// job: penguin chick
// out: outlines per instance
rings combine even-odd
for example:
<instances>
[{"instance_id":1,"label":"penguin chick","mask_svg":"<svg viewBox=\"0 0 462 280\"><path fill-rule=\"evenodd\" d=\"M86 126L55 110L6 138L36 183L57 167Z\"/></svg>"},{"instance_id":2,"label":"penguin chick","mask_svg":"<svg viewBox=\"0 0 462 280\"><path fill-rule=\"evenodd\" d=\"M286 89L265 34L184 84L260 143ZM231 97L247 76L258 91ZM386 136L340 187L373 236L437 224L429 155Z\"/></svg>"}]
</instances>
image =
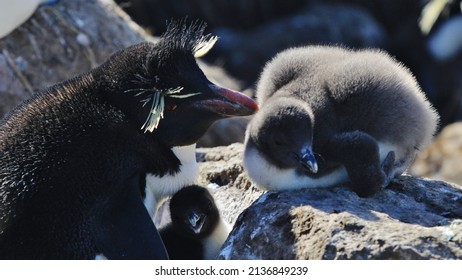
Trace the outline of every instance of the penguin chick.
<instances>
[{"instance_id":1,"label":"penguin chick","mask_svg":"<svg viewBox=\"0 0 462 280\"><path fill-rule=\"evenodd\" d=\"M409 70L384 53L376 50L354 51L336 47L311 46L302 48L289 49L279 54L265 66L257 87L257 98L261 108L249 124L246 132L244 166L249 176L256 184L265 189L276 190L323 187L349 182L353 190L360 196L367 196L386 186L392 178L403 173L413 160L417 152L430 142L437 128L439 117L426 98Z\"/></svg>"},{"instance_id":2,"label":"penguin chick","mask_svg":"<svg viewBox=\"0 0 462 280\"><path fill-rule=\"evenodd\" d=\"M105 63L89 72L39 92L12 111L0 124L0 249L0 259L91 259L97 258L119 259L166 259L167 253L151 218L156 198L169 195L195 180L198 171L194 153L195 143L212 123L223 117L254 114L258 107L253 100L240 93L214 85L205 76L194 59L208 51L216 40L213 36L203 34L205 26L201 24L186 25L181 22L173 22L157 43L141 43L115 53Z\"/></svg>"},{"instance_id":3,"label":"penguin chick","mask_svg":"<svg viewBox=\"0 0 462 280\"><path fill-rule=\"evenodd\" d=\"M219 250L229 234L231 227L221 218L212 196L207 189L196 185L192 185L182 189L171 198L170 205L170 210L172 223L160 230L160 234L168 252L170 259L184 260L201 259L215 259L218 254Z\"/></svg>"}]
</instances>

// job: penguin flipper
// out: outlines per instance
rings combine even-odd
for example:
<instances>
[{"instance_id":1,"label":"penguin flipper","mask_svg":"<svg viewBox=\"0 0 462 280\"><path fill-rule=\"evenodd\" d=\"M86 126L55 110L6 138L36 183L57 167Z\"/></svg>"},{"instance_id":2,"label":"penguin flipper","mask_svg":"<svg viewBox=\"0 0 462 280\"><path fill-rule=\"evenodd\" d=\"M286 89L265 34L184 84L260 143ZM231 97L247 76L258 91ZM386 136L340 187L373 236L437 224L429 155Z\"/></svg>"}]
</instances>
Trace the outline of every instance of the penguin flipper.
<instances>
[{"instance_id":1,"label":"penguin flipper","mask_svg":"<svg viewBox=\"0 0 462 280\"><path fill-rule=\"evenodd\" d=\"M361 131L353 131L335 134L328 143L325 157L330 161L338 162L344 165L346 169L351 182L351 187L359 196L364 197L371 196L384 187L389 183L389 179L385 169L391 169L394 162L394 152L388 154L384 162L380 162L379 148L377 140L373 137L366 133Z\"/></svg>"},{"instance_id":2,"label":"penguin flipper","mask_svg":"<svg viewBox=\"0 0 462 280\"><path fill-rule=\"evenodd\" d=\"M386 156L381 165L383 172L386 174L387 178L385 185L388 185L393 177L394 168L396 156L394 151L390 151Z\"/></svg>"},{"instance_id":3,"label":"penguin flipper","mask_svg":"<svg viewBox=\"0 0 462 280\"><path fill-rule=\"evenodd\" d=\"M108 203L102 213L97 231L97 245L102 255L109 259L168 259L167 252L159 234L142 201L139 189L139 176L132 176L121 188L122 191L110 198Z\"/></svg>"}]
</instances>

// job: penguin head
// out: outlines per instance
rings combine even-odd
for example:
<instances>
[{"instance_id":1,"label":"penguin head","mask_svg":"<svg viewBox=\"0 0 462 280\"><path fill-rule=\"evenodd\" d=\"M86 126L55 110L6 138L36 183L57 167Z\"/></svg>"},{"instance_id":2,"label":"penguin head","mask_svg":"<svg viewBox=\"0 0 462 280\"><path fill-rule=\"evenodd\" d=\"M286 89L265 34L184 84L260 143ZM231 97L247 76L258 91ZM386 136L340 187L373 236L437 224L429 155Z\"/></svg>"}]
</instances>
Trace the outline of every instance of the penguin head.
<instances>
[{"instance_id":1,"label":"penguin head","mask_svg":"<svg viewBox=\"0 0 462 280\"><path fill-rule=\"evenodd\" d=\"M313 127L314 123L313 114L310 108L303 102L294 98L283 97L285 98L274 98L270 101L266 102L264 107L255 116L249 125L247 142L251 142L270 163L282 169L295 168L305 172L316 173L318 169L317 163L312 151Z\"/></svg>"},{"instance_id":2,"label":"penguin head","mask_svg":"<svg viewBox=\"0 0 462 280\"><path fill-rule=\"evenodd\" d=\"M100 86L100 92L104 92L105 96L132 120L133 124L139 127L141 132L152 136L170 146L182 146L195 143L215 120L226 117L251 115L258 110L257 104L250 98L239 92L224 88L210 82L201 70L196 62L196 58L205 54L213 45L218 38L210 35L203 35L205 24L194 23L190 25L179 22L172 22L157 43L142 43L123 50L116 53L93 73Z\"/></svg>"},{"instance_id":3,"label":"penguin head","mask_svg":"<svg viewBox=\"0 0 462 280\"><path fill-rule=\"evenodd\" d=\"M185 236L195 239L199 239L209 235L218 223L219 219L219 212L210 193L205 188L194 185L180 189L172 198L170 202L170 210L173 227L179 232Z\"/></svg>"}]
</instances>

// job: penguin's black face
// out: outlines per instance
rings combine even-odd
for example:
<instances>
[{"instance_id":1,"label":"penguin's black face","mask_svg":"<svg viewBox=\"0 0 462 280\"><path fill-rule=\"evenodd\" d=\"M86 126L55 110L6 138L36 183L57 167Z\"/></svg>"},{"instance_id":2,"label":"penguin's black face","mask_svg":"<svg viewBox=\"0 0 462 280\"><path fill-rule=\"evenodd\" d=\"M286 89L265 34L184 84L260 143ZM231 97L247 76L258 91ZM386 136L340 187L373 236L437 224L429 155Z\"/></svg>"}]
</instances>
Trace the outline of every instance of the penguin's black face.
<instances>
[{"instance_id":1,"label":"penguin's black face","mask_svg":"<svg viewBox=\"0 0 462 280\"><path fill-rule=\"evenodd\" d=\"M306 172L317 173L317 164L312 151L313 125L312 115L310 110L304 106L285 100L277 99L262 109L255 117L249 127L249 136L257 149L259 149L268 161L280 168L295 168L300 169Z\"/></svg>"},{"instance_id":2,"label":"penguin's black face","mask_svg":"<svg viewBox=\"0 0 462 280\"><path fill-rule=\"evenodd\" d=\"M156 44L146 43L136 45L117 53L97 71L99 75L96 79L106 81L101 83L109 99L122 111L129 116L142 132L153 136L157 139L162 141L168 146L182 146L195 143L212 123L217 120L224 117L250 115L256 112L258 107L252 99L239 92L220 87L211 83L197 65L195 58L208 51L216 40L216 37L202 35L205 26L192 25L188 27L175 23L170 25L167 31Z\"/></svg>"},{"instance_id":3,"label":"penguin's black face","mask_svg":"<svg viewBox=\"0 0 462 280\"><path fill-rule=\"evenodd\" d=\"M205 188L197 186L188 186L176 193L172 198L170 202L170 208L172 223L176 230L184 235L195 239L204 237L210 234L218 223L219 217L219 212L214 202L213 198Z\"/></svg>"}]
</instances>

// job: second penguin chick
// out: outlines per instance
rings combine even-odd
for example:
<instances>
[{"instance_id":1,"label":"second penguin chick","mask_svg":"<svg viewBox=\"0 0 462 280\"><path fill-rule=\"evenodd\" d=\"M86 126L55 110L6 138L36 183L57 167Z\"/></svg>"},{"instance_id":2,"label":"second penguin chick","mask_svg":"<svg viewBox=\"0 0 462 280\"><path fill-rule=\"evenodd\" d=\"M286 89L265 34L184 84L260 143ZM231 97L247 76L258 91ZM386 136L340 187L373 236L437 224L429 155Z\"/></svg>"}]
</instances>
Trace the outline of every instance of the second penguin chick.
<instances>
[{"instance_id":1,"label":"second penguin chick","mask_svg":"<svg viewBox=\"0 0 462 280\"><path fill-rule=\"evenodd\" d=\"M222 245L228 236L231 228L220 216L219 211L212 196L207 189L196 185L192 185L182 189L172 196L170 203L170 210L172 222L160 231L161 237L167 250L170 259L176 260L211 259L215 259Z\"/></svg>"},{"instance_id":2,"label":"second penguin chick","mask_svg":"<svg viewBox=\"0 0 462 280\"><path fill-rule=\"evenodd\" d=\"M402 174L413 160L417 152L430 142L437 128L439 118L412 75L407 69L383 52L372 50L354 51L336 47L311 46L286 50L278 55L266 65L257 87L257 94L260 110L254 117L247 128L245 144L244 166L249 176L258 186L270 190L298 189L309 187L326 187L348 182L359 196L369 196L387 185L393 177Z\"/></svg>"}]
</instances>

